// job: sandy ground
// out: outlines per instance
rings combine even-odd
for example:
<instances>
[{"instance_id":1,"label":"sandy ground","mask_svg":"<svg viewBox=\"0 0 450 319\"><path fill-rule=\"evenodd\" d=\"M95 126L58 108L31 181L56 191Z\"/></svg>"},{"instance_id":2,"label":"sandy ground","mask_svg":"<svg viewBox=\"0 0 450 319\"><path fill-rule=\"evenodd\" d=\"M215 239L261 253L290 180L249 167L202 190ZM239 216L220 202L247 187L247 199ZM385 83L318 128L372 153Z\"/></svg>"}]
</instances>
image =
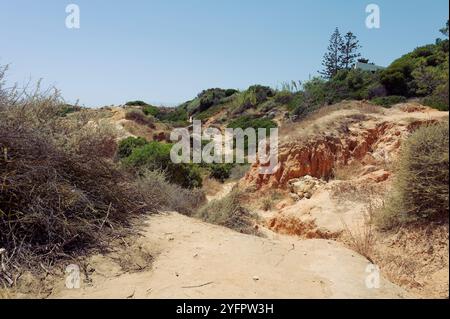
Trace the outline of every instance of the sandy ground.
<instances>
[{"instance_id":1,"label":"sandy ground","mask_svg":"<svg viewBox=\"0 0 450 319\"><path fill-rule=\"evenodd\" d=\"M400 298L407 297L407 293L397 286L381 278L380 287L369 289L366 284L368 260L336 242L324 240L304 240L278 235L273 238L263 238L241 234L225 228L209 224L175 213L166 213L148 217L142 232L143 237L137 241L138 249L152 252L155 258L150 268L142 267L147 270L126 273L109 255L91 257L89 263L91 274L88 283L83 282L81 289L67 289L63 278L58 282L49 298Z\"/></svg>"}]
</instances>

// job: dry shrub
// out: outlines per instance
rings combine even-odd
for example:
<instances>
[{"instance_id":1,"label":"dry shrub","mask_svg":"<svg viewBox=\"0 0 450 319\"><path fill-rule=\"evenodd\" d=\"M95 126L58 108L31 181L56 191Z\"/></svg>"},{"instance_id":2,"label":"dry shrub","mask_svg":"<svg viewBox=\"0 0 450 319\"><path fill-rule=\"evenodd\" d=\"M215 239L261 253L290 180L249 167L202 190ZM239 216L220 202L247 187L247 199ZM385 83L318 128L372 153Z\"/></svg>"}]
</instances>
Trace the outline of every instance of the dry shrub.
<instances>
[{"instance_id":1,"label":"dry shrub","mask_svg":"<svg viewBox=\"0 0 450 319\"><path fill-rule=\"evenodd\" d=\"M254 226L254 220L255 216L251 213L241 204L244 195L235 187L228 195L221 199L211 201L199 210L197 212L195 216L207 222L227 227L242 233L255 235L260 234Z\"/></svg>"},{"instance_id":2,"label":"dry shrub","mask_svg":"<svg viewBox=\"0 0 450 319\"><path fill-rule=\"evenodd\" d=\"M66 117L61 117L61 107L64 103L57 94L41 93L38 87L33 94L3 89L0 73L0 248L6 249L4 267L12 270L12 266L33 269L38 265L48 265L60 259L76 256L93 248L105 248L107 239L127 233L132 217L138 214L157 210L152 202L135 185L134 177L123 171L107 158L115 149L108 131L100 127L88 128L88 118L83 116L73 123ZM12 279L3 268L0 272L0 277Z\"/></svg>"},{"instance_id":3,"label":"dry shrub","mask_svg":"<svg viewBox=\"0 0 450 319\"><path fill-rule=\"evenodd\" d=\"M361 103L361 104L358 109L362 112L367 114L383 114L385 109L382 107L374 104L368 103Z\"/></svg>"},{"instance_id":4,"label":"dry shrub","mask_svg":"<svg viewBox=\"0 0 450 319\"><path fill-rule=\"evenodd\" d=\"M66 119L60 119L58 122L57 129L54 130L58 136L63 137L59 142L65 149L77 154L92 155L107 158L113 158L116 154L118 145L117 144L117 138L118 134L116 128L110 123L99 120L98 123L93 121L91 116L86 116L92 112L81 111Z\"/></svg>"},{"instance_id":5,"label":"dry shrub","mask_svg":"<svg viewBox=\"0 0 450 319\"><path fill-rule=\"evenodd\" d=\"M205 191L206 195L213 196L220 192L221 191L223 187L223 183L220 182L213 178L211 178L207 176L208 177L204 177L202 182L202 186Z\"/></svg>"},{"instance_id":6,"label":"dry shrub","mask_svg":"<svg viewBox=\"0 0 450 319\"><path fill-rule=\"evenodd\" d=\"M206 200L204 192L200 189L197 188L191 189L184 188L178 185L169 183L165 173L161 171L155 171L145 170L140 172L136 183L140 191L145 194L147 199L159 210L170 210L179 212L183 214L190 215Z\"/></svg>"},{"instance_id":7,"label":"dry shrub","mask_svg":"<svg viewBox=\"0 0 450 319\"><path fill-rule=\"evenodd\" d=\"M373 256L375 264L379 265L384 275L391 281L422 297L429 298L448 298L449 294L449 276L448 272L449 266L449 224L438 225L434 224L418 224L412 224L404 225L390 231L377 233L375 252Z\"/></svg>"},{"instance_id":8,"label":"dry shrub","mask_svg":"<svg viewBox=\"0 0 450 319\"><path fill-rule=\"evenodd\" d=\"M449 199L449 131L448 122L421 127L417 130L404 142L396 168L396 175L393 185L393 189L382 212L377 218L378 224L384 228L391 228L405 223L438 221L448 223Z\"/></svg>"},{"instance_id":9,"label":"dry shrub","mask_svg":"<svg viewBox=\"0 0 450 319\"><path fill-rule=\"evenodd\" d=\"M0 160L0 177L2 184L0 191L0 241L4 249L18 257L23 257L23 261L31 262L30 255L50 260L56 257L101 244L102 234L129 224L130 218L133 214L145 212L152 209L145 197L134 186L131 177L117 169L113 164L100 156L69 153L57 147L47 138L42 137L39 132L21 127L12 126L7 123L0 122L0 149L2 153Z\"/></svg>"},{"instance_id":10,"label":"dry shrub","mask_svg":"<svg viewBox=\"0 0 450 319\"><path fill-rule=\"evenodd\" d=\"M261 202L261 209L265 211L269 211L273 209L276 203L276 202L280 201L283 197L283 194L280 192L276 190L272 190L269 194L265 194L264 197Z\"/></svg>"},{"instance_id":11,"label":"dry shrub","mask_svg":"<svg viewBox=\"0 0 450 319\"><path fill-rule=\"evenodd\" d=\"M151 127L151 128L155 128L154 121L150 116L145 115L142 111L137 109L132 109L134 110L127 111L125 115L125 119L133 121L141 125L145 125Z\"/></svg>"},{"instance_id":12,"label":"dry shrub","mask_svg":"<svg viewBox=\"0 0 450 319\"><path fill-rule=\"evenodd\" d=\"M271 211L274 205L273 199L269 197L265 197L262 201L261 205L261 209L265 211Z\"/></svg>"},{"instance_id":13,"label":"dry shrub","mask_svg":"<svg viewBox=\"0 0 450 319\"><path fill-rule=\"evenodd\" d=\"M373 263L373 258L375 250L375 231L373 225L373 216L376 209L377 209L373 202L369 202L366 210L363 214L363 218L359 224L350 227L342 220L345 229L343 239L349 246L350 248L366 258Z\"/></svg>"}]
</instances>

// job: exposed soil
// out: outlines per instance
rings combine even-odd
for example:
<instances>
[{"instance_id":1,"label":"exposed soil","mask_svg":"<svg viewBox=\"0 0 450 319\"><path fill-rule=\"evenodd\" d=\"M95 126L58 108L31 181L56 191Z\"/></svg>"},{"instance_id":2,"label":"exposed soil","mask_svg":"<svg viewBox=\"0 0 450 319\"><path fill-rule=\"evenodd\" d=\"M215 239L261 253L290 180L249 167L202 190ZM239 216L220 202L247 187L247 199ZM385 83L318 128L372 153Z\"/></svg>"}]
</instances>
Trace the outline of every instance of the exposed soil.
<instances>
[{"instance_id":1,"label":"exposed soil","mask_svg":"<svg viewBox=\"0 0 450 319\"><path fill-rule=\"evenodd\" d=\"M305 240L277 235L273 238L263 238L240 234L225 228L209 224L174 213L168 213L149 217L143 230L143 236L137 243L141 249L153 252L154 260L150 268L146 268L139 272L125 272L110 255L94 256L87 262L91 271L88 282L82 282L82 289L67 289L62 278L54 287L48 298L401 298L409 296L403 289L382 278L380 289L367 289L365 282L367 275L366 270L368 263L366 259L336 242L324 240Z\"/></svg>"}]
</instances>

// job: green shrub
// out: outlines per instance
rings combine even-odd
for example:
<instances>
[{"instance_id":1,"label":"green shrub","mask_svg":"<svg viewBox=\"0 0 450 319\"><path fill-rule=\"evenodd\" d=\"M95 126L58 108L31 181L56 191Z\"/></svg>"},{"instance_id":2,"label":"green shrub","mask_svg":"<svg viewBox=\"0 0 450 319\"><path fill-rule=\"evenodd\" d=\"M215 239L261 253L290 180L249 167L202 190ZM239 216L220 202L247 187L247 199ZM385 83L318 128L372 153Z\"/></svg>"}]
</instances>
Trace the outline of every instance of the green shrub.
<instances>
[{"instance_id":1,"label":"green shrub","mask_svg":"<svg viewBox=\"0 0 450 319\"><path fill-rule=\"evenodd\" d=\"M236 93L240 92L239 91L234 89L226 89L225 92L225 96L228 97L229 97L235 94Z\"/></svg>"},{"instance_id":2,"label":"green shrub","mask_svg":"<svg viewBox=\"0 0 450 319\"><path fill-rule=\"evenodd\" d=\"M244 130L248 128L252 128L256 130L256 136L258 139L258 129L261 128L265 129L266 136L269 136L270 132L270 128L276 128L277 124L273 121L267 118L256 118L252 116L246 115L247 116L242 116L230 122L227 127L235 129L240 128ZM244 145L244 150L248 150L248 138L249 137L245 136ZM259 143L259 139L255 142ZM235 145L236 147L236 142Z\"/></svg>"},{"instance_id":3,"label":"green shrub","mask_svg":"<svg viewBox=\"0 0 450 319\"><path fill-rule=\"evenodd\" d=\"M422 99L422 104L434 108L441 111L449 111L449 107L448 98L447 99L442 97L443 96L435 95L431 95L433 96L426 97Z\"/></svg>"},{"instance_id":4,"label":"green shrub","mask_svg":"<svg viewBox=\"0 0 450 319\"><path fill-rule=\"evenodd\" d=\"M125 104L125 105L130 106L145 106L149 105L145 102L140 100L135 100L137 101L130 101Z\"/></svg>"},{"instance_id":5,"label":"green shrub","mask_svg":"<svg viewBox=\"0 0 450 319\"><path fill-rule=\"evenodd\" d=\"M203 91L198 95L199 103L198 112L202 112L206 110L215 105L222 103L223 99L230 96L226 94L230 94L230 91L226 92L228 91L218 88L214 88L212 89L208 89Z\"/></svg>"},{"instance_id":6,"label":"green shrub","mask_svg":"<svg viewBox=\"0 0 450 319\"><path fill-rule=\"evenodd\" d=\"M155 116L161 121L171 124L175 126L187 126L188 124L188 115L185 109L181 108L182 107L179 107L175 108L169 108L159 109L159 113Z\"/></svg>"},{"instance_id":7,"label":"green shrub","mask_svg":"<svg viewBox=\"0 0 450 319\"><path fill-rule=\"evenodd\" d=\"M118 157L121 159L125 158L131 155L132 151L136 148L141 147L147 144L148 144L147 140L141 137L129 137L125 139L124 139L119 142L118 151Z\"/></svg>"},{"instance_id":8,"label":"green shrub","mask_svg":"<svg viewBox=\"0 0 450 319\"><path fill-rule=\"evenodd\" d=\"M145 115L150 115L156 117L159 113L160 112L159 108L151 105L145 105L147 106L143 106L142 110Z\"/></svg>"},{"instance_id":9,"label":"green shrub","mask_svg":"<svg viewBox=\"0 0 450 319\"><path fill-rule=\"evenodd\" d=\"M256 104L259 104L265 101L270 97L274 97L275 93L275 91L271 88L267 86L258 85L254 85L249 87L247 91L254 95L255 96Z\"/></svg>"},{"instance_id":10,"label":"green shrub","mask_svg":"<svg viewBox=\"0 0 450 319\"><path fill-rule=\"evenodd\" d=\"M223 182L230 177L231 171L234 165L230 163L221 164L215 163L208 165L208 168L210 172L210 177L220 181Z\"/></svg>"},{"instance_id":11,"label":"green shrub","mask_svg":"<svg viewBox=\"0 0 450 319\"><path fill-rule=\"evenodd\" d=\"M385 97L378 97L371 100L372 103L378 105L388 108L389 108L394 105L399 103L403 103L406 102L407 99L403 96L387 96Z\"/></svg>"},{"instance_id":12,"label":"green shrub","mask_svg":"<svg viewBox=\"0 0 450 319\"><path fill-rule=\"evenodd\" d=\"M387 68L381 72L381 82L387 90L389 95L399 95L409 97L430 95L440 85L448 81L448 39L436 44L428 45L420 47L396 60Z\"/></svg>"},{"instance_id":13,"label":"green shrub","mask_svg":"<svg viewBox=\"0 0 450 319\"><path fill-rule=\"evenodd\" d=\"M304 96L303 92L300 91L293 94L293 96L290 102L288 103L287 108L288 110L292 112L294 110L303 102Z\"/></svg>"},{"instance_id":14,"label":"green shrub","mask_svg":"<svg viewBox=\"0 0 450 319\"><path fill-rule=\"evenodd\" d=\"M81 107L67 104L65 104L61 106L61 109L59 115L62 117L68 116L67 115L81 110Z\"/></svg>"},{"instance_id":15,"label":"green shrub","mask_svg":"<svg viewBox=\"0 0 450 319\"><path fill-rule=\"evenodd\" d=\"M196 165L184 163L176 164L171 161L170 152L173 144L163 143L152 141L141 147L134 149L130 155L122 162L127 166L137 169L160 170L165 172L169 181L186 188L190 188L201 187L202 181L200 171Z\"/></svg>"},{"instance_id":16,"label":"green shrub","mask_svg":"<svg viewBox=\"0 0 450 319\"><path fill-rule=\"evenodd\" d=\"M377 219L379 225L384 228L389 228L406 223L415 222L446 221L448 224L449 210L449 132L448 122L444 123L421 127L410 136L404 143L401 150L392 191L386 202L384 209Z\"/></svg>"},{"instance_id":17,"label":"green shrub","mask_svg":"<svg viewBox=\"0 0 450 319\"><path fill-rule=\"evenodd\" d=\"M277 92L274 98L277 103L282 104L289 104L293 99L294 94L288 91L280 91L278 92Z\"/></svg>"},{"instance_id":18,"label":"green shrub","mask_svg":"<svg viewBox=\"0 0 450 319\"><path fill-rule=\"evenodd\" d=\"M269 119L265 118L256 118L252 116L246 115L247 116L242 116L230 122L228 125L229 128L241 128L244 130L247 128L255 128L253 129L263 128L268 129L277 127L277 124L273 121Z\"/></svg>"}]
</instances>

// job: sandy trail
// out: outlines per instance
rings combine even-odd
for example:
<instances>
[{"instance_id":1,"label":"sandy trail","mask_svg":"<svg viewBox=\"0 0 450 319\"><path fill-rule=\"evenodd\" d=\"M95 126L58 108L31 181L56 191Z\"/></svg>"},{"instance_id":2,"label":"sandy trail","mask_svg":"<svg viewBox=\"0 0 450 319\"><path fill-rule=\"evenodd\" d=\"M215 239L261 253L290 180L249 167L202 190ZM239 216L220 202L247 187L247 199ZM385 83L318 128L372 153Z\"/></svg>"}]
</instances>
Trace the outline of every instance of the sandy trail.
<instances>
[{"instance_id":1,"label":"sandy trail","mask_svg":"<svg viewBox=\"0 0 450 319\"><path fill-rule=\"evenodd\" d=\"M63 278L55 287L49 298L398 298L407 297L406 291L381 278L380 287L371 289L366 287L366 270L368 263L366 259L336 242L324 240L302 240L291 237L280 236L270 239L244 235L222 227L209 224L175 213L166 213L148 217L142 232L142 236L136 244L138 250L151 252L155 257L153 264L146 270L132 273L122 270L113 258L106 256L94 256L88 261L92 272L90 276L90 283L83 283L81 289L66 289Z\"/></svg>"}]
</instances>

